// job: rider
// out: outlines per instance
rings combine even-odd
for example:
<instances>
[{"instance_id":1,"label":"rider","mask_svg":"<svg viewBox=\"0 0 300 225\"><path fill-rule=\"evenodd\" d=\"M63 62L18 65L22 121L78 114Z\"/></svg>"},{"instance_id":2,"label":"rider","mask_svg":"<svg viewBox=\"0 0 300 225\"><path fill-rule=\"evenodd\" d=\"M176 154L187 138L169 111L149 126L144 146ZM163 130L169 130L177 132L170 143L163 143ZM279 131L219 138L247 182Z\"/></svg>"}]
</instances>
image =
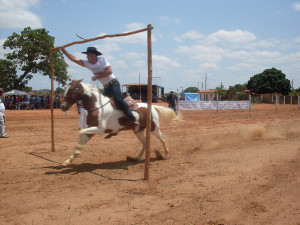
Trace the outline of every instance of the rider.
<instances>
[{"instance_id":1,"label":"rider","mask_svg":"<svg viewBox=\"0 0 300 225\"><path fill-rule=\"evenodd\" d=\"M134 132L139 131L140 127L138 122L129 108L126 102L123 100L121 90L120 83L112 72L111 64L103 57L97 57L103 55L94 47L88 47L86 52L81 52L87 55L87 60L81 60L72 55L63 47L61 47L61 51L72 61L76 63L81 66L85 67L92 71L94 75L92 77L92 81L99 80L104 87L104 95L108 97L113 98L117 107L124 112L124 113L134 125Z\"/></svg>"}]
</instances>

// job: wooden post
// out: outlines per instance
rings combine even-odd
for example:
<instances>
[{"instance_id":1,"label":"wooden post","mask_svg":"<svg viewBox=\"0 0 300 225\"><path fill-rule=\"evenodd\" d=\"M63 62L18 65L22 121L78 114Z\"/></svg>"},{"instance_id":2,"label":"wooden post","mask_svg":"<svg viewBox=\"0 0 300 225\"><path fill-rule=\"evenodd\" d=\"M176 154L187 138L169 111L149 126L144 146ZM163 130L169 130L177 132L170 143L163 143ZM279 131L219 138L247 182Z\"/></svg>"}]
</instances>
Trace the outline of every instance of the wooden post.
<instances>
[{"instance_id":1,"label":"wooden post","mask_svg":"<svg viewBox=\"0 0 300 225\"><path fill-rule=\"evenodd\" d=\"M53 50L51 49L50 49L50 59L51 81L51 140L52 148L52 152L55 152L54 135L54 113L53 109L54 93L54 73L53 58L52 54Z\"/></svg>"},{"instance_id":2,"label":"wooden post","mask_svg":"<svg viewBox=\"0 0 300 225\"><path fill-rule=\"evenodd\" d=\"M151 37L151 33L152 27L150 23L147 27L147 36L148 56L148 81L147 100L147 118L146 137L146 144L145 163L144 179L149 181L149 175L150 157L151 137L151 125L152 117L151 113L152 105L152 52Z\"/></svg>"},{"instance_id":3,"label":"wooden post","mask_svg":"<svg viewBox=\"0 0 300 225\"><path fill-rule=\"evenodd\" d=\"M298 96L298 109L300 109L300 96Z\"/></svg>"}]
</instances>

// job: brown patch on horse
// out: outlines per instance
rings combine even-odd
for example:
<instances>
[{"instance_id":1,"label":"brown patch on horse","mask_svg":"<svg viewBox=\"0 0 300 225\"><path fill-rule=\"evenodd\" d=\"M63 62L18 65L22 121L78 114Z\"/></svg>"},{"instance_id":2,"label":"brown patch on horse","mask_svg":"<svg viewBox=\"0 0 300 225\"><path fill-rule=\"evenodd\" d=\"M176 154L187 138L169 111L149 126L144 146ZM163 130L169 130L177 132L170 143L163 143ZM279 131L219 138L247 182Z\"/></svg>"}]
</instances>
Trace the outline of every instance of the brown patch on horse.
<instances>
[{"instance_id":1,"label":"brown patch on horse","mask_svg":"<svg viewBox=\"0 0 300 225\"><path fill-rule=\"evenodd\" d=\"M84 107L88 112L87 121L88 128L89 127L95 126L98 127L99 123L99 109L97 109L96 104L97 99L95 95L93 93L91 97L85 95L82 97L90 100L87 100L83 101Z\"/></svg>"},{"instance_id":2,"label":"brown patch on horse","mask_svg":"<svg viewBox=\"0 0 300 225\"><path fill-rule=\"evenodd\" d=\"M147 108L145 107L139 107L137 111L139 115L139 119L140 127L141 130L146 128L147 124ZM120 130L127 130L134 129L134 124L126 117L120 117L119 120L119 124L125 127ZM152 119L151 127L151 131L153 131L155 128L156 127L154 122Z\"/></svg>"},{"instance_id":3,"label":"brown patch on horse","mask_svg":"<svg viewBox=\"0 0 300 225\"><path fill-rule=\"evenodd\" d=\"M112 137L112 136L116 136L118 134L116 133L112 133L113 130L109 129L107 129L106 128L105 133L109 133L107 134L109 135L105 136L105 139L108 139Z\"/></svg>"}]
</instances>

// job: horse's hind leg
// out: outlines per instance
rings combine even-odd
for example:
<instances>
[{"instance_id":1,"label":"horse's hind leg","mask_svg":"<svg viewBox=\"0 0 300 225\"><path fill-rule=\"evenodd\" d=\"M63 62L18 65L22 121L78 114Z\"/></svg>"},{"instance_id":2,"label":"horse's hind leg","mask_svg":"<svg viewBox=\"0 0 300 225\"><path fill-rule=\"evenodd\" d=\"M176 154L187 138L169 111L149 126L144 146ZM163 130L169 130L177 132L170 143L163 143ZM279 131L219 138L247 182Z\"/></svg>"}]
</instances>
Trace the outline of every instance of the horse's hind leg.
<instances>
[{"instance_id":1,"label":"horse's hind leg","mask_svg":"<svg viewBox=\"0 0 300 225\"><path fill-rule=\"evenodd\" d=\"M143 132L143 130L141 130L135 133L135 134L142 144L143 146L138 156L134 158L128 157L127 158L128 161L140 161L142 156L143 156L144 153L146 148L146 138Z\"/></svg>"},{"instance_id":2,"label":"horse's hind leg","mask_svg":"<svg viewBox=\"0 0 300 225\"><path fill-rule=\"evenodd\" d=\"M154 135L160 140L164 147L165 151L165 156L161 158L166 159L168 158L168 156L169 151L165 140L165 139L163 135L158 127L156 127L153 132ZM156 153L159 158L159 154L161 153L157 152Z\"/></svg>"},{"instance_id":3,"label":"horse's hind leg","mask_svg":"<svg viewBox=\"0 0 300 225\"><path fill-rule=\"evenodd\" d=\"M81 132L79 134L79 138L77 146L76 145L72 154L63 164L65 166L69 165L74 159L74 158L78 157L81 153L81 150L84 145L90 140L93 135L94 137L94 134L85 134Z\"/></svg>"}]
</instances>

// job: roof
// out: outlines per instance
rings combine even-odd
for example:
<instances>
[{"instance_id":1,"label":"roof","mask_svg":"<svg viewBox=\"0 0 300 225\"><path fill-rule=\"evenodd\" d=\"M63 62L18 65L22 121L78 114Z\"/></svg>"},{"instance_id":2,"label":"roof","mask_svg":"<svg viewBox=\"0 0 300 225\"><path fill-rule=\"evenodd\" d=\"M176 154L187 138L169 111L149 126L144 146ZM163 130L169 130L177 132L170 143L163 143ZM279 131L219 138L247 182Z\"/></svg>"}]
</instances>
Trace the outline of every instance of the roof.
<instances>
[{"instance_id":1,"label":"roof","mask_svg":"<svg viewBox=\"0 0 300 225\"><path fill-rule=\"evenodd\" d=\"M214 93L217 91L214 89L210 89L208 90L203 90L196 92L199 93Z\"/></svg>"},{"instance_id":2,"label":"roof","mask_svg":"<svg viewBox=\"0 0 300 225\"><path fill-rule=\"evenodd\" d=\"M146 84L142 83L138 84L140 83L134 83L130 84L124 84L121 86L149 86Z\"/></svg>"}]
</instances>

